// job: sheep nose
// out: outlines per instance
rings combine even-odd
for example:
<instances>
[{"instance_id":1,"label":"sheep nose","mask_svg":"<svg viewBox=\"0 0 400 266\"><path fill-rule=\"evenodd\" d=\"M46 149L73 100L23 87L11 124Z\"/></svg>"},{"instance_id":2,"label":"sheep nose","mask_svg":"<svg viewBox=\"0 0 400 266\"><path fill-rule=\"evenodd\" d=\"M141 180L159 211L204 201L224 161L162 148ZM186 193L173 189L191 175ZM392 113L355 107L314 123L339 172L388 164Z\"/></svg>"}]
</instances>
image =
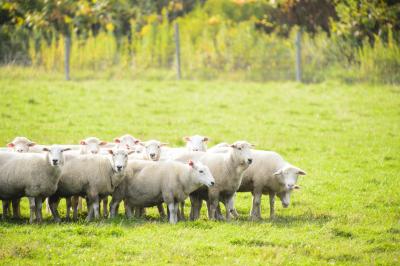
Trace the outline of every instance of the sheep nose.
<instances>
[{"instance_id":1,"label":"sheep nose","mask_svg":"<svg viewBox=\"0 0 400 266\"><path fill-rule=\"evenodd\" d=\"M193 151L200 151L197 149L193 149Z\"/></svg>"},{"instance_id":2,"label":"sheep nose","mask_svg":"<svg viewBox=\"0 0 400 266\"><path fill-rule=\"evenodd\" d=\"M211 184L212 186L216 183L212 181Z\"/></svg>"},{"instance_id":3,"label":"sheep nose","mask_svg":"<svg viewBox=\"0 0 400 266\"><path fill-rule=\"evenodd\" d=\"M155 157L155 153L151 153L150 155L151 157Z\"/></svg>"},{"instance_id":4,"label":"sheep nose","mask_svg":"<svg viewBox=\"0 0 400 266\"><path fill-rule=\"evenodd\" d=\"M23 150L22 149L18 149L17 152L23 152Z\"/></svg>"},{"instance_id":5,"label":"sheep nose","mask_svg":"<svg viewBox=\"0 0 400 266\"><path fill-rule=\"evenodd\" d=\"M58 164L58 160L57 159L53 159L53 161L52 159L53 165L57 165Z\"/></svg>"},{"instance_id":6,"label":"sheep nose","mask_svg":"<svg viewBox=\"0 0 400 266\"><path fill-rule=\"evenodd\" d=\"M248 160L248 164L251 164L253 160L254 159L249 158Z\"/></svg>"},{"instance_id":7,"label":"sheep nose","mask_svg":"<svg viewBox=\"0 0 400 266\"><path fill-rule=\"evenodd\" d=\"M117 170L120 171L122 170L122 166L117 166Z\"/></svg>"},{"instance_id":8,"label":"sheep nose","mask_svg":"<svg viewBox=\"0 0 400 266\"><path fill-rule=\"evenodd\" d=\"M97 154L97 151L91 151L92 154Z\"/></svg>"}]
</instances>

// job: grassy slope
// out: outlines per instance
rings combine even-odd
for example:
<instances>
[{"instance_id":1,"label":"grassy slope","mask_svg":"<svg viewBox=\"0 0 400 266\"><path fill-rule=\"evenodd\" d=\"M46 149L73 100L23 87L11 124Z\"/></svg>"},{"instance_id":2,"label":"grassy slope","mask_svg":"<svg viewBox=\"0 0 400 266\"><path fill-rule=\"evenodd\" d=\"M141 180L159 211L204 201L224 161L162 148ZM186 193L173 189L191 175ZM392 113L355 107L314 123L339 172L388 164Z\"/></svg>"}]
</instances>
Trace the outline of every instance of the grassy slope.
<instances>
[{"instance_id":1,"label":"grassy slope","mask_svg":"<svg viewBox=\"0 0 400 266\"><path fill-rule=\"evenodd\" d=\"M278 218L274 221L248 222L247 218L251 204L251 194L240 194L236 201L242 219L228 223L207 221L204 211L200 222L185 222L172 226L159 220L155 210L150 210L148 219L128 221L123 218L92 223L53 224L48 215L45 225L27 225L27 200L23 201L25 221L4 221L0 223L0 264L59 263L63 264L125 262L133 264L238 264L242 265L289 264L326 264L335 262L342 264L398 264L400 259L400 184L398 177L400 166L400 87L360 85L346 85L334 82L312 85L303 85L292 83L242 83L185 81L179 82L96 80L83 80L66 82L47 76L20 80L24 76L7 71L0 75L0 145L4 145L16 135L25 135L39 143L75 143L85 137L93 135L108 140L128 132L143 140L154 138L179 146L183 135L204 134L213 139L212 143L245 139L256 144L258 148L278 151L289 161L307 171L309 175L299 180L302 189L293 195L291 207L284 210L278 202L277 211ZM267 218L268 208L267 197L263 197L263 216Z\"/></svg>"}]
</instances>

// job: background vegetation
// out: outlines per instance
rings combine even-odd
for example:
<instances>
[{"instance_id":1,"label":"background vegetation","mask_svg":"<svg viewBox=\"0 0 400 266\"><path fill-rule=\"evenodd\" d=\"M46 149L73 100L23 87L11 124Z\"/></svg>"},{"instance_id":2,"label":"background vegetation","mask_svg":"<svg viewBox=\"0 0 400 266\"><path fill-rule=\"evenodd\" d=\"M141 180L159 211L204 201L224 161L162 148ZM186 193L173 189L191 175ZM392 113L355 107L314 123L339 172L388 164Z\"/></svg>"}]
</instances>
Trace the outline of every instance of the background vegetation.
<instances>
[{"instance_id":1,"label":"background vegetation","mask_svg":"<svg viewBox=\"0 0 400 266\"><path fill-rule=\"evenodd\" d=\"M174 79L175 53L173 23L178 22L180 26L183 77L187 79L227 79L261 81L272 80L292 80L295 76L295 57L294 34L300 29L304 32L302 48L304 80L312 83L332 78L348 81L366 81L390 83L399 83L400 63L399 35L400 23L400 4L396 1L336 0L280 0L276 1L258 0L159 1L119 0L3 1L0 7L1 20L0 25L0 59L3 64L20 64L57 72L63 72L65 38L72 38L71 66L72 76L76 78L85 73L105 75L109 77L120 77L156 79Z\"/></svg>"}]
</instances>

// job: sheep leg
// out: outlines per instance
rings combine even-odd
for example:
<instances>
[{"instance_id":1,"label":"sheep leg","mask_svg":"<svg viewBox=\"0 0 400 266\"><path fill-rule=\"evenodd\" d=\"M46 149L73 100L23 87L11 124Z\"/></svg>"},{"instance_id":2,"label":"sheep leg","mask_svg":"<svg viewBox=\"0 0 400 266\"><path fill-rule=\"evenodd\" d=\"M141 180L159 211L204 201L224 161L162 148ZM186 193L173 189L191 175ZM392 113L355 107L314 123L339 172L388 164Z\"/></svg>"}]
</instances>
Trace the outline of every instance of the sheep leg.
<instances>
[{"instance_id":1,"label":"sheep leg","mask_svg":"<svg viewBox=\"0 0 400 266\"><path fill-rule=\"evenodd\" d=\"M32 224L34 222L35 218L35 199L31 197L28 197L29 201L30 211L30 218L29 222Z\"/></svg>"},{"instance_id":2,"label":"sheep leg","mask_svg":"<svg viewBox=\"0 0 400 266\"><path fill-rule=\"evenodd\" d=\"M72 196L70 199L71 203L71 207L73 212L73 220L77 221L78 217L79 201L81 201L81 197L77 196ZM82 206L82 201L81 204Z\"/></svg>"},{"instance_id":3,"label":"sheep leg","mask_svg":"<svg viewBox=\"0 0 400 266\"><path fill-rule=\"evenodd\" d=\"M275 217L275 212L274 208L275 202L275 194L274 192L270 192L269 195L270 211L270 219L274 219Z\"/></svg>"},{"instance_id":4,"label":"sheep leg","mask_svg":"<svg viewBox=\"0 0 400 266\"><path fill-rule=\"evenodd\" d=\"M133 217L132 206L128 205L130 204L128 203L125 201L124 200L125 208L125 214L128 219L131 219Z\"/></svg>"},{"instance_id":5,"label":"sheep leg","mask_svg":"<svg viewBox=\"0 0 400 266\"><path fill-rule=\"evenodd\" d=\"M161 203L157 205L158 211L160 215L161 219L164 219L166 216L162 203Z\"/></svg>"},{"instance_id":6,"label":"sheep leg","mask_svg":"<svg viewBox=\"0 0 400 266\"><path fill-rule=\"evenodd\" d=\"M99 219L100 215L100 211L99 198L97 197L95 197L93 204L93 208L94 216L96 220Z\"/></svg>"},{"instance_id":7,"label":"sheep leg","mask_svg":"<svg viewBox=\"0 0 400 266\"><path fill-rule=\"evenodd\" d=\"M8 218L9 213L10 201L8 200L3 200L2 204L3 210L3 218L4 220L7 216Z\"/></svg>"},{"instance_id":8,"label":"sheep leg","mask_svg":"<svg viewBox=\"0 0 400 266\"><path fill-rule=\"evenodd\" d=\"M218 204L216 211L216 219L218 220L222 220L224 219L222 213L220 206L220 204ZM208 209L210 209L209 206L209 204L207 204Z\"/></svg>"},{"instance_id":9,"label":"sheep leg","mask_svg":"<svg viewBox=\"0 0 400 266\"><path fill-rule=\"evenodd\" d=\"M183 202L180 202L180 207L178 211L178 219L184 221L185 221L184 209L185 205L185 201L181 201Z\"/></svg>"},{"instance_id":10,"label":"sheep leg","mask_svg":"<svg viewBox=\"0 0 400 266\"><path fill-rule=\"evenodd\" d=\"M239 216L239 215L235 207L234 206L235 201L236 193L229 199L228 205L229 204L230 213L232 214L234 218L238 218Z\"/></svg>"},{"instance_id":11,"label":"sheep leg","mask_svg":"<svg viewBox=\"0 0 400 266\"><path fill-rule=\"evenodd\" d=\"M200 211L202 206L202 202L201 198L198 197L194 195L190 195L191 207L190 216L190 220L195 220L199 219L200 215Z\"/></svg>"},{"instance_id":12,"label":"sheep leg","mask_svg":"<svg viewBox=\"0 0 400 266\"><path fill-rule=\"evenodd\" d=\"M21 199L19 198L15 199L14 199L11 201L13 210L13 218L17 219L21 217L20 210L20 203Z\"/></svg>"},{"instance_id":13,"label":"sheep leg","mask_svg":"<svg viewBox=\"0 0 400 266\"><path fill-rule=\"evenodd\" d=\"M35 203L36 219L36 220L38 223L42 223L43 218L42 217L42 204L43 202L42 197L36 197L35 199L34 197Z\"/></svg>"},{"instance_id":14,"label":"sheep leg","mask_svg":"<svg viewBox=\"0 0 400 266\"><path fill-rule=\"evenodd\" d=\"M58 205L58 197L54 196L53 197L49 197L49 202L50 208L54 221L58 223L62 221L61 220L57 209Z\"/></svg>"},{"instance_id":15,"label":"sheep leg","mask_svg":"<svg viewBox=\"0 0 400 266\"><path fill-rule=\"evenodd\" d=\"M104 218L108 218L108 196L106 196L106 197L102 199L103 203L103 216Z\"/></svg>"},{"instance_id":16,"label":"sheep leg","mask_svg":"<svg viewBox=\"0 0 400 266\"><path fill-rule=\"evenodd\" d=\"M93 221L93 215L95 219L99 219L99 199L98 195L93 196L93 195L91 196L87 196L87 202L89 206L88 215L86 220L89 221Z\"/></svg>"},{"instance_id":17,"label":"sheep leg","mask_svg":"<svg viewBox=\"0 0 400 266\"><path fill-rule=\"evenodd\" d=\"M117 209L120 203L120 200L118 200L114 197L112 197L112 199L110 203L110 218L115 218L117 211ZM126 205L125 208L126 210Z\"/></svg>"},{"instance_id":18,"label":"sheep leg","mask_svg":"<svg viewBox=\"0 0 400 266\"><path fill-rule=\"evenodd\" d=\"M262 193L258 191L255 191L251 194L253 194L253 202L251 212L251 220L253 220L253 221L261 219L261 199Z\"/></svg>"},{"instance_id":19,"label":"sheep leg","mask_svg":"<svg viewBox=\"0 0 400 266\"><path fill-rule=\"evenodd\" d=\"M211 220L215 220L216 218L216 211L219 203L218 199L214 198L210 198L209 196L209 219Z\"/></svg>"},{"instance_id":20,"label":"sheep leg","mask_svg":"<svg viewBox=\"0 0 400 266\"><path fill-rule=\"evenodd\" d=\"M168 205L168 209L170 214L169 218L169 222L172 224L176 224L178 219L177 217L177 213L178 203L172 202L174 203L169 203Z\"/></svg>"}]
</instances>

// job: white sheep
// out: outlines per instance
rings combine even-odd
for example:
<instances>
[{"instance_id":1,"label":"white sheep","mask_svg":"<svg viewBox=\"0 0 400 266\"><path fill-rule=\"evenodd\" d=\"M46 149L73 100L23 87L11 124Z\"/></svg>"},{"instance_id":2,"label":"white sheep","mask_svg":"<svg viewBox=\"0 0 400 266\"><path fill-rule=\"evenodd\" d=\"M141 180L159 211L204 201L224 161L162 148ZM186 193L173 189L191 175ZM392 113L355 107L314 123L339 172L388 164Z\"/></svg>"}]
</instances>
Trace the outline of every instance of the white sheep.
<instances>
[{"instance_id":1,"label":"white sheep","mask_svg":"<svg viewBox=\"0 0 400 266\"><path fill-rule=\"evenodd\" d=\"M209 138L204 136L196 135L188 137L189 136L187 136L182 139L186 142L186 149L190 151L206 151L207 149L207 143L209 140Z\"/></svg>"},{"instance_id":2,"label":"white sheep","mask_svg":"<svg viewBox=\"0 0 400 266\"><path fill-rule=\"evenodd\" d=\"M201 188L190 194L191 204L192 204L190 218L194 220L199 218L202 200L207 200L209 219L216 219L216 211L219 201L223 202L227 208L226 219L230 219L228 204L231 199L239 187L241 182L243 172L247 169L252 162L252 154L250 149L252 145L245 141L238 141L230 145L228 153L220 153L194 152L181 155L175 158L175 160L182 161L190 159L198 160L208 166L215 179L215 185L211 188Z\"/></svg>"},{"instance_id":3,"label":"white sheep","mask_svg":"<svg viewBox=\"0 0 400 266\"><path fill-rule=\"evenodd\" d=\"M213 185L215 181L208 167L199 162L190 161L185 164L173 161L166 161L156 162L133 160L128 163L125 173L126 178L114 192L111 204L111 217L115 217L115 207L121 200L125 200L128 206L127 213L129 219L132 215L132 207L149 207L157 205L163 202L167 204L170 215L169 222L175 224L178 220L177 214L178 212L178 204L186 199L191 192L203 185L208 187Z\"/></svg>"},{"instance_id":4,"label":"white sheep","mask_svg":"<svg viewBox=\"0 0 400 266\"><path fill-rule=\"evenodd\" d=\"M135 149L140 141L140 140L128 134L125 134L124 136L118 137L114 139L114 143L116 143L118 148L122 148L120 147L126 148L129 150L135 150Z\"/></svg>"},{"instance_id":5,"label":"white sheep","mask_svg":"<svg viewBox=\"0 0 400 266\"><path fill-rule=\"evenodd\" d=\"M119 149L115 151L109 150L111 157L91 154L85 155L79 155L69 159L62 168L61 177L59 182L57 191L49 198L50 206L55 221L59 222L60 218L57 209L57 203L61 197L69 197L78 195L82 197L86 197L88 202L88 213L87 220L90 221L93 219L93 214L96 219L99 217L99 199L111 194L124 178L123 173L128 161L128 152L124 149ZM76 219L76 212L73 217Z\"/></svg>"},{"instance_id":6,"label":"white sheep","mask_svg":"<svg viewBox=\"0 0 400 266\"><path fill-rule=\"evenodd\" d=\"M7 200L18 198L25 196L29 197L30 207L30 223L34 222L34 217L36 214L36 219L39 224L42 220L42 203L44 199L52 194L56 191L61 171L60 167L64 164L64 159L63 152L67 150L57 145L53 145L49 148L44 148L47 154L25 153L12 153L6 152L0 153L0 199Z\"/></svg>"},{"instance_id":7,"label":"white sheep","mask_svg":"<svg viewBox=\"0 0 400 266\"><path fill-rule=\"evenodd\" d=\"M143 148L136 148L134 153L133 153L128 157L131 159L140 159L145 160L158 161L160 158L162 146L163 147L168 144L167 143L163 143L157 140L150 140L145 142L141 142L137 143ZM157 205L157 207L160 215L163 219L166 216L165 213L162 203L161 203ZM136 208L134 213L137 213L137 216L142 216L146 213L144 208Z\"/></svg>"},{"instance_id":8,"label":"white sheep","mask_svg":"<svg viewBox=\"0 0 400 266\"><path fill-rule=\"evenodd\" d=\"M243 174L242 182L237 192L251 192L253 196L253 202L250 216L252 220L256 220L261 219L261 198L263 194L269 195L270 211L270 218L274 218L275 214L275 210L274 206L275 202L275 196L279 197L284 208L288 207L290 203L290 195L293 190L300 188L296 184L299 175L306 175L305 171L286 162L278 153L270 151L252 150L253 158L254 159L252 164ZM238 216L238 215L234 207L234 198L228 203L228 208L233 216Z\"/></svg>"},{"instance_id":9,"label":"white sheep","mask_svg":"<svg viewBox=\"0 0 400 266\"><path fill-rule=\"evenodd\" d=\"M209 138L204 136L194 135L195 136L187 137L187 136L182 139L186 142L186 146L183 148L179 148L163 147L162 149L161 156L160 160L168 160L170 159L178 156L189 151L204 151L204 153L207 149L207 143L209 140Z\"/></svg>"},{"instance_id":10,"label":"white sheep","mask_svg":"<svg viewBox=\"0 0 400 266\"><path fill-rule=\"evenodd\" d=\"M22 153L31 151L33 147L37 144L25 137L15 137L13 141L7 144L8 149L13 151ZM20 203L21 199L20 198L16 198L11 201L5 200L3 202L3 213L10 215L10 203L12 203L13 215L14 218L20 218ZM43 151L43 147L41 147L41 151Z\"/></svg>"}]
</instances>

